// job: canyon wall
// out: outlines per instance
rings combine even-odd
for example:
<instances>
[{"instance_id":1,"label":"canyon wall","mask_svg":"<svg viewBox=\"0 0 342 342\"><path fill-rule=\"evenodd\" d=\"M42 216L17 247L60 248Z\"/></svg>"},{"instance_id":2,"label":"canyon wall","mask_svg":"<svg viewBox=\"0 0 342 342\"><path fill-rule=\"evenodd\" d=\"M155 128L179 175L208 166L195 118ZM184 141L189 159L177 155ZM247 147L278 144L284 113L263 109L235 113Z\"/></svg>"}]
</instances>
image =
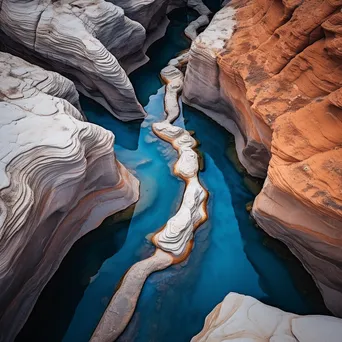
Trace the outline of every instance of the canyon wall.
<instances>
[{"instance_id":1,"label":"canyon wall","mask_svg":"<svg viewBox=\"0 0 342 342\"><path fill-rule=\"evenodd\" d=\"M113 150L114 135L101 127L83 121L83 117L79 111L78 94L73 83L59 74L45 70L5 53L0 53L0 264L0 341L12 341L25 322L41 291L58 267L61 261L75 241L91 230L99 226L104 218L127 207L138 200L139 193L139 182L115 158Z\"/></svg>"},{"instance_id":2,"label":"canyon wall","mask_svg":"<svg viewBox=\"0 0 342 342\"><path fill-rule=\"evenodd\" d=\"M304 0L281 1L277 0L233 0L215 16L210 25L192 44L185 80L183 95L184 102L198 108L234 134L239 158L249 173L258 177L267 177L264 187L255 200L252 213L259 225L270 235L283 241L300 260L313 277L323 296L327 306L335 315L342 316L342 113L342 0Z\"/></svg>"},{"instance_id":3,"label":"canyon wall","mask_svg":"<svg viewBox=\"0 0 342 342\"><path fill-rule=\"evenodd\" d=\"M97 101L118 118L125 121L144 118L145 114L144 110L137 101L133 87L126 74L125 67L131 71L148 60L144 53L147 48L145 44L147 38L145 29L140 23L126 17L122 8L104 0L61 1L43 0L26 1L4 0L0 6L0 22L2 49L25 58L35 64L52 69L66 75L76 82L78 90ZM161 31L160 36L165 33Z\"/></svg>"},{"instance_id":4,"label":"canyon wall","mask_svg":"<svg viewBox=\"0 0 342 342\"><path fill-rule=\"evenodd\" d=\"M266 305L251 297L240 295L236 293L230 293L207 317L202 331L191 340L191 342L207 342L236 341L275 341L320 342L324 341L337 342L341 341L342 327L342 320L337 318L327 316L315 315L302 316L285 312L279 309Z\"/></svg>"}]
</instances>

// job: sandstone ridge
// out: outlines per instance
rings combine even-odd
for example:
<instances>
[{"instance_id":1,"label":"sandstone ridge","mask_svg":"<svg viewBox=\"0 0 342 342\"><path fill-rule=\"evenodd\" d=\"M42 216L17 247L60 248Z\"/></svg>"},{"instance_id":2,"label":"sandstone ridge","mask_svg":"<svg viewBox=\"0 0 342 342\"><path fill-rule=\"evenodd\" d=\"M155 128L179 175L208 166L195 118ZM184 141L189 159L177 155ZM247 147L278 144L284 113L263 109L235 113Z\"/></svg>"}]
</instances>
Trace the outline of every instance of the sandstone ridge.
<instances>
[{"instance_id":1,"label":"sandstone ridge","mask_svg":"<svg viewBox=\"0 0 342 342\"><path fill-rule=\"evenodd\" d=\"M342 316L342 154L342 55L341 51L342 33L342 0L329 1L319 0L289 1L233 0L215 16L208 28L194 41L189 54L189 62L184 82L183 101L200 109L234 134L239 158L249 173L258 177L267 177L264 187L254 203L253 214L259 224L267 233L285 242L311 274L322 293L326 304L333 313Z\"/></svg>"}]
</instances>

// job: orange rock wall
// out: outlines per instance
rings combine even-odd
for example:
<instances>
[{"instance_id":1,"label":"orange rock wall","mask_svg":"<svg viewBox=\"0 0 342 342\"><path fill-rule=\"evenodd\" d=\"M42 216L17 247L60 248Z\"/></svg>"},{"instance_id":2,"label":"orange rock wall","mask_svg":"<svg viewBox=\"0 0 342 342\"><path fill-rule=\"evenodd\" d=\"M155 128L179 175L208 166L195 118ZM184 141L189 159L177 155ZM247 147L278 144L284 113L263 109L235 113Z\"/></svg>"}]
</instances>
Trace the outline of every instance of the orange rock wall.
<instances>
[{"instance_id":1,"label":"orange rock wall","mask_svg":"<svg viewBox=\"0 0 342 342\"><path fill-rule=\"evenodd\" d=\"M258 223L269 234L285 242L312 275L321 291L328 308L337 315L342 316L342 31L342 0L246 0L242 1L234 0L227 5L235 9L235 32L220 51L215 51L218 68L218 79L221 99L225 100L227 120L234 120L245 139L245 144L242 153L251 165L255 162L263 163L266 169L269 161L265 186L256 199L252 212ZM190 89L190 85L185 84L185 98L190 105L196 96ZM265 150L270 154L270 161L265 158ZM249 149L249 144L257 148ZM192 61L190 57L190 73Z\"/></svg>"}]
</instances>

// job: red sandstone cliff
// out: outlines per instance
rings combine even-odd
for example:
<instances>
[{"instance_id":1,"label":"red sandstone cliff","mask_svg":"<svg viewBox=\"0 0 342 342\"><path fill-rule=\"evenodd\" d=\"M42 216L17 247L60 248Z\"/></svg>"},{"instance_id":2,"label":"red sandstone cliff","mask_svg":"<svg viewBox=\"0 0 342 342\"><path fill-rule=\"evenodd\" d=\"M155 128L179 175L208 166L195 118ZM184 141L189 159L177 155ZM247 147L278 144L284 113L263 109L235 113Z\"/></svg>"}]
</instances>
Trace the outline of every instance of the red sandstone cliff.
<instances>
[{"instance_id":1,"label":"red sandstone cliff","mask_svg":"<svg viewBox=\"0 0 342 342\"><path fill-rule=\"evenodd\" d=\"M257 176L267 175L265 186L254 202L253 214L260 226L271 235L285 242L313 276L322 293L328 308L342 317L342 112L342 0L234 0L218 14L220 23L213 23L192 45L188 69L185 81L184 101L196 106L218 121L235 135L240 159L250 173ZM202 78L203 70L212 77ZM217 46L217 37L225 43ZM234 25L234 33L226 29ZM229 18L221 14L230 11ZM202 90L211 88L212 92Z\"/></svg>"}]
</instances>

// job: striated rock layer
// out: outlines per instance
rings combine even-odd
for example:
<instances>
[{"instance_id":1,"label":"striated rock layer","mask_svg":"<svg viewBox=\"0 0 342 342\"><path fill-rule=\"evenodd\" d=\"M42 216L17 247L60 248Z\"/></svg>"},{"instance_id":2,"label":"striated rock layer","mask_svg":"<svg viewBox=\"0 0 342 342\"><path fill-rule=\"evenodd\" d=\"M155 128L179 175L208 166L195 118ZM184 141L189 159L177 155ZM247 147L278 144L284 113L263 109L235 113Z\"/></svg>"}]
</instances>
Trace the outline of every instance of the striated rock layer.
<instances>
[{"instance_id":1,"label":"striated rock layer","mask_svg":"<svg viewBox=\"0 0 342 342\"><path fill-rule=\"evenodd\" d=\"M200 109L235 135L237 152L241 162L252 176L267 177L264 187L254 203L252 212L258 223L267 233L285 242L312 275L323 295L326 304L333 313L342 317L342 129L342 11L342 0L308 0L298 1L249 0L237 1L233 0L215 16L211 24L193 43L189 55L189 62L184 84L183 97L185 102Z\"/></svg>"},{"instance_id":2,"label":"striated rock layer","mask_svg":"<svg viewBox=\"0 0 342 342\"><path fill-rule=\"evenodd\" d=\"M207 317L202 331L191 340L191 342L212 342L235 341L277 341L320 342L324 341L337 342L341 341L342 327L342 320L327 316L314 315L304 316L288 313L276 308L266 305L251 297L240 295L235 293L231 293L225 297L222 303L218 304L214 309Z\"/></svg>"},{"instance_id":3,"label":"striated rock layer","mask_svg":"<svg viewBox=\"0 0 342 342\"><path fill-rule=\"evenodd\" d=\"M126 121L145 118L145 112L137 100L133 87L126 75L138 68L149 60L145 53L152 43L164 36L169 22L166 15L171 9L184 5L188 5L196 10L202 15L200 21L189 34L193 36L193 31L202 24L208 22L208 15L210 11L201 0L190 0L178 2L174 0L56 0L2 0L0 4L0 48L45 68L57 71L71 78L75 83L79 91L98 102L120 120Z\"/></svg>"},{"instance_id":4,"label":"striated rock layer","mask_svg":"<svg viewBox=\"0 0 342 342\"><path fill-rule=\"evenodd\" d=\"M115 158L113 151L113 134L98 126L84 122L81 114L76 108L78 104L78 95L72 82L56 73L45 70L5 53L0 53L0 229L0 341L12 341L25 322L41 291L58 267L61 261L76 240L99 225L105 217L127 207L137 200L139 183Z\"/></svg>"},{"instance_id":5,"label":"striated rock layer","mask_svg":"<svg viewBox=\"0 0 342 342\"><path fill-rule=\"evenodd\" d=\"M93 98L107 108L114 115L124 121L142 118L146 115L137 100L132 86L125 72L120 63L130 68L141 65L139 58L146 63L147 59L143 51L146 35L146 30L141 24L126 17L122 8L103 0L62 1L42 0L27 1L5 0L1 2L0 15L0 22L2 33L1 41L9 50L44 66L49 66L60 72L71 76L77 83L78 89L86 95Z\"/></svg>"}]
</instances>

